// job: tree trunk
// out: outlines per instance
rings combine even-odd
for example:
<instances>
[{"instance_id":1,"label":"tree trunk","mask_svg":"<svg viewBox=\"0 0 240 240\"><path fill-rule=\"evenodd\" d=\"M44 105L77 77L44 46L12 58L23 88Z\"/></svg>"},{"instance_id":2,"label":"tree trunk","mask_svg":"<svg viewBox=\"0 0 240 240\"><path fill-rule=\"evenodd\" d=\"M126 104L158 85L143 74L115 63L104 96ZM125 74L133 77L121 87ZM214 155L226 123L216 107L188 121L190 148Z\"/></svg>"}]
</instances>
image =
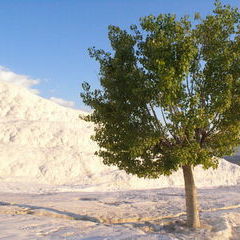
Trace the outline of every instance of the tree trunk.
<instances>
[{"instance_id":1,"label":"tree trunk","mask_svg":"<svg viewBox=\"0 0 240 240\"><path fill-rule=\"evenodd\" d=\"M187 219L187 223L189 227L194 228L199 228L200 226L200 222L197 195L197 191L195 186L192 168L191 166L186 165L181 168L183 168L183 172L185 185L185 197L186 203Z\"/></svg>"}]
</instances>

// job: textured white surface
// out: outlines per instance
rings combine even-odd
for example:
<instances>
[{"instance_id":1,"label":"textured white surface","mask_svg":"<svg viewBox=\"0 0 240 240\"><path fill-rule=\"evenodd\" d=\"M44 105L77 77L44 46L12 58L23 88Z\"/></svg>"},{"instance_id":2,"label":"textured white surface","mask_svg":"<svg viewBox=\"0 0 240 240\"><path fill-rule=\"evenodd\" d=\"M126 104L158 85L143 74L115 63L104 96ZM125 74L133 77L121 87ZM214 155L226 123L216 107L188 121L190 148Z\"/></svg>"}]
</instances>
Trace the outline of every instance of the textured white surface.
<instances>
[{"instance_id":1,"label":"textured white surface","mask_svg":"<svg viewBox=\"0 0 240 240\"><path fill-rule=\"evenodd\" d=\"M239 221L240 213L240 191L239 187L225 187L209 189L200 189L199 194L202 210L201 214L202 228L196 231L192 231L185 227L184 223L186 218L184 214L185 209L184 194L184 189L166 189L129 191L106 193L88 193L74 192L36 194L8 193L0 193L1 200L0 205L0 239L9 240L102 240L191 240L240 240L240 225Z\"/></svg>"},{"instance_id":2,"label":"textured white surface","mask_svg":"<svg viewBox=\"0 0 240 240\"><path fill-rule=\"evenodd\" d=\"M0 81L0 213L0 238L4 240L54 239L59 240L106 240L110 239L123 240L138 239L151 240L162 240L193 239L236 240L240 239L240 226L239 222L240 212L240 191L239 187L240 177L240 167L221 159L218 169L205 171L200 167L195 169L195 175L197 186L206 188L199 189L199 193L202 212L201 216L204 227L197 231L191 231L183 225L186 216L180 215L185 211L184 192L183 188L172 188L176 186L183 186L183 179L181 171L174 173L170 178L162 177L157 180L146 180L127 175L113 167L108 167L102 164L101 160L93 155L98 146L90 140L90 136L93 132L93 125L78 119L78 115L86 113L60 106L50 101L33 94L26 89L12 84ZM121 224L111 224L120 220ZM165 216L169 216L166 220L160 218ZM132 189L146 189L138 191ZM222 185L226 187L213 187ZM148 189L159 188L154 190Z\"/></svg>"}]
</instances>

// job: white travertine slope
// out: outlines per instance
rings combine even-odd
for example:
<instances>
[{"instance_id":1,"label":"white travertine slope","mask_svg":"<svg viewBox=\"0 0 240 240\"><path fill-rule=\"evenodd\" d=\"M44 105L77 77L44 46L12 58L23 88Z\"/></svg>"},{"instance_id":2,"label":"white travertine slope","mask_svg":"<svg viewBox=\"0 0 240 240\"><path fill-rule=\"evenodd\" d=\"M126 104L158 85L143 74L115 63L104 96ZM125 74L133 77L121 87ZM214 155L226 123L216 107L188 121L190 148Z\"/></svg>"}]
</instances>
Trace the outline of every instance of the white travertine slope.
<instances>
[{"instance_id":1,"label":"white travertine slope","mask_svg":"<svg viewBox=\"0 0 240 240\"><path fill-rule=\"evenodd\" d=\"M146 180L136 178L114 168L103 165L100 159L93 155L98 146L89 138L93 133L93 124L80 120L78 116L85 113L81 111L60 106L53 102L35 95L26 89L10 83L0 81L0 181L31 182L51 184L74 184L97 191L106 190L155 188L165 187L182 186L183 184L182 171L177 172L170 177L162 177L156 180ZM200 167L195 168L196 184L202 187L225 185L235 185L240 183L240 167L221 159L218 169L205 171Z\"/></svg>"}]
</instances>

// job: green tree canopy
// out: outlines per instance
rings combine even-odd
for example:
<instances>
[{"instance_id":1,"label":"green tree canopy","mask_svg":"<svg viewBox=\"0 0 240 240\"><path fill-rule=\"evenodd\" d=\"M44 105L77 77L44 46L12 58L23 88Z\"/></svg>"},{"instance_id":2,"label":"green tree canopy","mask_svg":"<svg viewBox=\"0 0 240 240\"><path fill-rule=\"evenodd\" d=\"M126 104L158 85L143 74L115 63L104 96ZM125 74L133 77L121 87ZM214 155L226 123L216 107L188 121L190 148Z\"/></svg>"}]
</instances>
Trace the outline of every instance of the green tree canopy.
<instances>
[{"instance_id":1,"label":"green tree canopy","mask_svg":"<svg viewBox=\"0 0 240 240\"><path fill-rule=\"evenodd\" d=\"M102 50L90 49L90 56L96 59L100 64L100 77L101 89L91 90L89 83L82 84L84 91L81 95L85 104L93 108L93 113L84 119L96 123L96 132L93 138L101 148L97 153L103 160L105 164L115 165L129 173L142 177L157 178L161 175L168 175L184 166L192 166L201 165L205 168L217 167L218 163L217 157L231 154L234 148L239 144L240 122L240 28L239 24L240 16L238 9L223 5L216 0L214 12L203 19L197 14L194 22L188 17L178 18L170 13L140 18L140 26L132 25L129 32L114 26L109 26L109 38L112 49L111 53Z\"/></svg>"}]
</instances>

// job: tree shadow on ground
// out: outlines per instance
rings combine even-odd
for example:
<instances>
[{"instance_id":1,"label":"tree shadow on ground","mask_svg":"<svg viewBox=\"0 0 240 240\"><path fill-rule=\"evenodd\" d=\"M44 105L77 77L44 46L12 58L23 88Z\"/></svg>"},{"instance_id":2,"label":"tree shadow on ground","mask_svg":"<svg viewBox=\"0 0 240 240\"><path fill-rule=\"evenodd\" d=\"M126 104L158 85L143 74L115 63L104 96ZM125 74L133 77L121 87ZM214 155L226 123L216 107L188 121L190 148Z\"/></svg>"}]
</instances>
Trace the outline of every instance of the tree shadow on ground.
<instances>
[{"instance_id":1,"label":"tree shadow on ground","mask_svg":"<svg viewBox=\"0 0 240 240\"><path fill-rule=\"evenodd\" d=\"M31 205L27 204L20 204L16 203L12 204L7 202L0 202L0 206L16 206L22 208L28 208L29 210L33 210L33 212L29 212L28 214L33 214L34 216L34 210L43 210L48 212L53 213L60 215L64 217L68 217L71 219L75 220L88 221L98 223L100 223L100 220L94 217L93 217L86 215L77 214L72 212L64 211L48 207L36 206ZM49 215L51 215L50 213ZM47 217L47 214L46 215Z\"/></svg>"}]
</instances>

